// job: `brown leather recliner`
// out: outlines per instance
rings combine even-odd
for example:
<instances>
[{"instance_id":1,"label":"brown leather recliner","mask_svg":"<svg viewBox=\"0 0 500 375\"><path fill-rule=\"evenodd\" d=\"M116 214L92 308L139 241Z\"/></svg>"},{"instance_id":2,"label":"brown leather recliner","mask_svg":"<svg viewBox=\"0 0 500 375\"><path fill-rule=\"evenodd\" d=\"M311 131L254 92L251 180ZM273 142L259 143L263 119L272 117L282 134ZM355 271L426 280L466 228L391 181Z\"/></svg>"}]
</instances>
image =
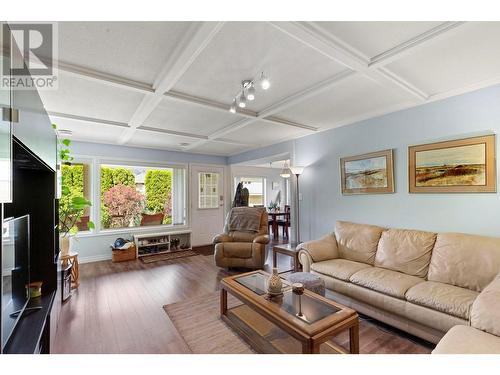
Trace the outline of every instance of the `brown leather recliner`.
<instances>
[{"instance_id":1,"label":"brown leather recliner","mask_svg":"<svg viewBox=\"0 0 500 375\"><path fill-rule=\"evenodd\" d=\"M255 269L262 269L265 261L265 246L269 243L268 226L268 213L263 208L260 221L260 228L258 232L228 231L227 219L226 221L225 232L216 236L213 240L215 247L215 262L217 266L227 268L233 267Z\"/></svg>"}]
</instances>

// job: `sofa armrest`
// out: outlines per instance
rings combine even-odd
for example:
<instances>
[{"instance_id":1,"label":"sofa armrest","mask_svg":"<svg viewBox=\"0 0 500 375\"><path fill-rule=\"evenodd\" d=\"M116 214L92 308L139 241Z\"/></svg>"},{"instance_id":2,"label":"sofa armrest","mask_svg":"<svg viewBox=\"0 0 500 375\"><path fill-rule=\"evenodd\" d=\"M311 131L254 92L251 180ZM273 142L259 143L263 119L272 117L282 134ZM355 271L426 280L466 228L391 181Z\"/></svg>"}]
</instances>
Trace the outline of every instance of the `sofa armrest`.
<instances>
[{"instance_id":1,"label":"sofa armrest","mask_svg":"<svg viewBox=\"0 0 500 375\"><path fill-rule=\"evenodd\" d=\"M213 244L221 243L226 242L232 242L233 240L233 238L227 234L223 233L214 237L212 241Z\"/></svg>"},{"instance_id":2,"label":"sofa armrest","mask_svg":"<svg viewBox=\"0 0 500 375\"><path fill-rule=\"evenodd\" d=\"M270 240L268 235L259 235L253 239L253 243L257 243L264 244L264 245L268 244Z\"/></svg>"},{"instance_id":3,"label":"sofa armrest","mask_svg":"<svg viewBox=\"0 0 500 375\"><path fill-rule=\"evenodd\" d=\"M309 272L309 268L312 263L318 262L326 260L338 258L338 251L336 239L334 234L329 234L317 240L314 240L299 244L296 249L299 250L299 260L303 267L305 272Z\"/></svg>"},{"instance_id":4,"label":"sofa armrest","mask_svg":"<svg viewBox=\"0 0 500 375\"><path fill-rule=\"evenodd\" d=\"M497 336L500 336L500 273L479 295L474 302L471 311L470 321L472 327L482 330Z\"/></svg>"}]
</instances>

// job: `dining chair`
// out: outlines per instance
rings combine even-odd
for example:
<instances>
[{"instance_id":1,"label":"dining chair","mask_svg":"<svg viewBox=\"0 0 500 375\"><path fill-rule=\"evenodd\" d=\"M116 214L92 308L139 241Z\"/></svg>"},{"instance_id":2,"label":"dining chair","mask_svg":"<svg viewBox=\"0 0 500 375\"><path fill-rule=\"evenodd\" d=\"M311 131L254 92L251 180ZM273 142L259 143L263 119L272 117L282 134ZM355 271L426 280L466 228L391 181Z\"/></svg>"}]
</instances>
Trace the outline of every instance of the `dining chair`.
<instances>
[{"instance_id":1,"label":"dining chair","mask_svg":"<svg viewBox=\"0 0 500 375\"><path fill-rule=\"evenodd\" d=\"M283 237L289 238L289 232L288 230L290 226L290 214L291 208L290 210L290 205L285 205L285 211L286 215L285 215L284 219L281 219L277 220L278 227L282 227L283 229Z\"/></svg>"}]
</instances>

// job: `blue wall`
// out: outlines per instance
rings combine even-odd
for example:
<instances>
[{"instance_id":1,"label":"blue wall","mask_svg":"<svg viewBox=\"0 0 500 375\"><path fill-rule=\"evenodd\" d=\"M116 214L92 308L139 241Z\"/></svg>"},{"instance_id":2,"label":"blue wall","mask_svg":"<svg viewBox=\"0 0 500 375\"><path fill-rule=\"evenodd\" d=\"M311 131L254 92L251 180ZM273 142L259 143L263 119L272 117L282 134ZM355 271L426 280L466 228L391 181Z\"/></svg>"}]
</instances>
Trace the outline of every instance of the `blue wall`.
<instances>
[{"instance_id":1,"label":"blue wall","mask_svg":"<svg viewBox=\"0 0 500 375\"><path fill-rule=\"evenodd\" d=\"M337 219L388 226L437 231L448 231L500 236L500 195L491 193L475 194L408 194L407 146L484 134L500 132L500 85L485 89L408 109L323 132L280 144L277 153L287 150L294 156L295 164L308 166L299 180L303 199L300 204L301 212L301 240L316 238L332 230ZM394 149L395 175L395 194L345 196L341 195L339 158L391 148ZM272 146L228 158L229 164L271 155Z\"/></svg>"}]
</instances>

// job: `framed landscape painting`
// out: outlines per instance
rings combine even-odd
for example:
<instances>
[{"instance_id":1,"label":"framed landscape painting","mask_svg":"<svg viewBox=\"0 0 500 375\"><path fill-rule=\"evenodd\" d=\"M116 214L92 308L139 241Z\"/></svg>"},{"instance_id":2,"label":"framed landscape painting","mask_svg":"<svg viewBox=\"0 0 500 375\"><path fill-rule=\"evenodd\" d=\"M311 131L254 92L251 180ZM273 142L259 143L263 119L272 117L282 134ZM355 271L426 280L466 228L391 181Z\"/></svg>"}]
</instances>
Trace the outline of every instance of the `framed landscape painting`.
<instances>
[{"instance_id":1,"label":"framed landscape painting","mask_svg":"<svg viewBox=\"0 0 500 375\"><path fill-rule=\"evenodd\" d=\"M393 154L392 150L385 150L383 151L375 152L361 155L348 157L340 159L341 169L342 194L359 194L394 193L393 162Z\"/></svg>"},{"instance_id":2,"label":"framed landscape painting","mask_svg":"<svg viewBox=\"0 0 500 375\"><path fill-rule=\"evenodd\" d=\"M409 193L453 193L476 192L496 192L495 135L483 136L409 147Z\"/></svg>"}]
</instances>

